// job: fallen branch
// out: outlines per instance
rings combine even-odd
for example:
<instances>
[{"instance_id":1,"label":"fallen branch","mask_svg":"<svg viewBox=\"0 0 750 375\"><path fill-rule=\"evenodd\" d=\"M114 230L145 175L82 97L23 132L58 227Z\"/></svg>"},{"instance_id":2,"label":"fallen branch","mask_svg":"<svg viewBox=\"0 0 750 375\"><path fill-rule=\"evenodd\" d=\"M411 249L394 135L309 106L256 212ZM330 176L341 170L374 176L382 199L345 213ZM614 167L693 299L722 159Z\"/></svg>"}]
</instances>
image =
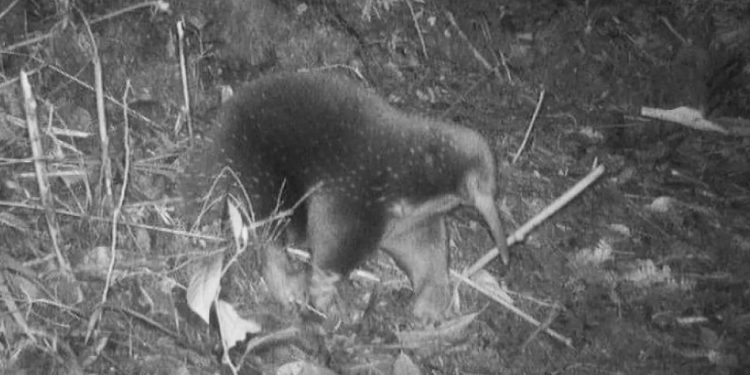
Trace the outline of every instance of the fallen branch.
<instances>
[{"instance_id":1,"label":"fallen branch","mask_svg":"<svg viewBox=\"0 0 750 375\"><path fill-rule=\"evenodd\" d=\"M508 246L522 241L531 230L540 224L563 207L599 178L603 174L605 170L604 166L600 165L572 187L556 200L514 232L506 241ZM464 272L464 276L469 277L499 255L498 247L494 247L478 260Z\"/></svg>"},{"instance_id":2,"label":"fallen branch","mask_svg":"<svg viewBox=\"0 0 750 375\"><path fill-rule=\"evenodd\" d=\"M486 289L481 285L475 282L469 278L451 269L451 276L452 276L493 300L533 325L542 328L547 334L563 343L573 349L572 340L562 335L548 327L544 327L541 322L540 322L533 317L502 298L496 298L492 292Z\"/></svg>"},{"instance_id":3,"label":"fallen branch","mask_svg":"<svg viewBox=\"0 0 750 375\"><path fill-rule=\"evenodd\" d=\"M183 91L183 105L182 112L185 116L188 132L189 143L192 147L194 140L191 113L191 108L189 90L186 68L186 63L184 47L184 32L183 27L185 21L181 20L177 22L179 57L180 72ZM179 134L179 123L177 129L175 129L175 134Z\"/></svg>"},{"instance_id":4,"label":"fallen branch","mask_svg":"<svg viewBox=\"0 0 750 375\"><path fill-rule=\"evenodd\" d=\"M111 160L109 156L109 138L107 129L106 116L104 104L103 83L102 70L101 61L99 57L97 44L89 24L85 17L81 14L85 26L90 40L90 50L88 51L94 67L94 85L96 97L98 127L101 153L100 182L96 187L101 190L102 180L104 184L105 205L108 209L112 208L113 202ZM100 194L97 198L101 198Z\"/></svg>"},{"instance_id":5,"label":"fallen branch","mask_svg":"<svg viewBox=\"0 0 750 375\"><path fill-rule=\"evenodd\" d=\"M533 129L536 120L540 111L545 95L546 90L542 90L539 95L538 101L529 124L523 140L512 160L511 164L515 164L519 158L527 143Z\"/></svg>"},{"instance_id":6,"label":"fallen branch","mask_svg":"<svg viewBox=\"0 0 750 375\"><path fill-rule=\"evenodd\" d=\"M149 1L142 3L129 6L100 17L95 18L89 23L92 25L120 15L145 7L153 7L157 10L164 11L169 11L169 4L162 0L155 1ZM46 40L53 36L53 31L45 34L25 40L7 47L0 51L0 54L4 54L19 48Z\"/></svg>"},{"instance_id":7,"label":"fallen branch","mask_svg":"<svg viewBox=\"0 0 750 375\"><path fill-rule=\"evenodd\" d=\"M419 24L416 14L414 11L413 6L411 0L405 0L408 7L416 30L419 38L422 50L423 58L428 59L427 51L422 31Z\"/></svg>"},{"instance_id":8,"label":"fallen branch","mask_svg":"<svg viewBox=\"0 0 750 375\"><path fill-rule=\"evenodd\" d=\"M53 206L53 200L49 188L49 184L46 165L44 161L44 153L41 142L41 135L38 127L37 110L37 103L35 99L26 73L22 70L20 73L20 79L25 105L26 119L32 153L34 160L34 164L40 196L44 209L47 226L52 244L60 267L64 275L72 275L72 270L69 263L62 253L59 247L58 238L59 230L57 220Z\"/></svg>"}]
</instances>

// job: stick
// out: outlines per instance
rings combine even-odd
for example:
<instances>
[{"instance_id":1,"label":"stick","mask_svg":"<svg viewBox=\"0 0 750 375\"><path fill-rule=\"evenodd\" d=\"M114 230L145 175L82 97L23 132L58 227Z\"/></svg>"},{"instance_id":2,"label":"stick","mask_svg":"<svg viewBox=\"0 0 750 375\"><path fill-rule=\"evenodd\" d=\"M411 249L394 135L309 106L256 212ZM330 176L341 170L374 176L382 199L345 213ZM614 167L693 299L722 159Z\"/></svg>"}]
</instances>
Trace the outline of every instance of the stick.
<instances>
[{"instance_id":1,"label":"stick","mask_svg":"<svg viewBox=\"0 0 750 375\"><path fill-rule=\"evenodd\" d=\"M1 13L0 11L0 20L19 2L19 0L14 0L11 4L6 7Z\"/></svg>"},{"instance_id":2,"label":"stick","mask_svg":"<svg viewBox=\"0 0 750 375\"><path fill-rule=\"evenodd\" d=\"M183 92L184 105L182 110L186 117L186 122L188 131L189 142L191 146L193 142L193 131L191 117L189 90L187 78L185 57L184 50L184 33L183 28L184 20L177 21L178 40L180 69ZM178 133L180 129L176 129Z\"/></svg>"},{"instance_id":3,"label":"stick","mask_svg":"<svg viewBox=\"0 0 750 375\"><path fill-rule=\"evenodd\" d=\"M116 261L117 229L119 219L122 208L129 179L130 161L129 128L129 124L127 112L127 100L128 94L131 89L130 80L127 80L124 94L123 95L123 103L125 103L125 107L123 111L124 130L123 139L125 154L125 160L123 180L118 201L113 211L112 216L111 230L110 259L107 276L102 294L102 304L107 301L107 293L110 287Z\"/></svg>"},{"instance_id":4,"label":"stick","mask_svg":"<svg viewBox=\"0 0 750 375\"><path fill-rule=\"evenodd\" d=\"M30 141L39 191L45 213L46 221L53 247L60 267L63 273L69 275L73 273L69 263L60 250L58 240L58 227L57 220L53 206L53 202L49 188L49 184L48 177L46 173L46 165L43 160L44 156L38 124L36 112L37 108L37 103L35 99L26 73L22 70L20 73L20 80L24 98L27 125Z\"/></svg>"},{"instance_id":5,"label":"stick","mask_svg":"<svg viewBox=\"0 0 750 375\"><path fill-rule=\"evenodd\" d=\"M450 11L444 10L444 13L453 27L455 28L458 33L459 37L466 43L468 47L472 52L476 60L487 70L493 72L495 76L498 80L503 81L503 77L500 73L498 68L491 65L474 46L458 25L453 15Z\"/></svg>"},{"instance_id":6,"label":"stick","mask_svg":"<svg viewBox=\"0 0 750 375\"><path fill-rule=\"evenodd\" d=\"M448 115L452 113L459 104L464 102L471 95L477 90L485 85L494 74L491 70L487 75L480 80L476 81L473 85L462 93L457 100L456 100L444 111L440 114L439 118L446 119Z\"/></svg>"},{"instance_id":7,"label":"stick","mask_svg":"<svg viewBox=\"0 0 750 375\"><path fill-rule=\"evenodd\" d=\"M33 56L27 56L30 58L35 60L40 63L45 64L54 71L87 89L92 91L96 91L94 87L89 84L66 72L60 68L54 65L46 63L46 62ZM161 125L156 123L152 120L140 113L131 109L128 109L128 113L142 120L154 130L162 131ZM109 95L104 94L104 98L122 109L125 106L121 103L116 99Z\"/></svg>"},{"instance_id":8,"label":"stick","mask_svg":"<svg viewBox=\"0 0 750 375\"><path fill-rule=\"evenodd\" d=\"M538 101L534 111L528 127L523 140L512 160L511 164L515 164L525 147L532 131L537 117L544 99L545 94L545 90L542 90L539 95Z\"/></svg>"},{"instance_id":9,"label":"stick","mask_svg":"<svg viewBox=\"0 0 750 375\"><path fill-rule=\"evenodd\" d=\"M601 176L605 170L604 166L600 165L591 172L538 214L518 229L508 238L506 242L509 246L518 242L522 241L529 232L567 204ZM495 246L478 260L464 272L464 276L469 277L475 273L500 254L498 250Z\"/></svg>"},{"instance_id":10,"label":"stick","mask_svg":"<svg viewBox=\"0 0 750 375\"><path fill-rule=\"evenodd\" d=\"M22 311L18 306L8 286L8 281L5 275L5 271L0 271L0 298L4 303L7 309L5 313L11 315L18 326L23 331L33 344L37 343L36 339L32 330L21 312Z\"/></svg>"},{"instance_id":11,"label":"stick","mask_svg":"<svg viewBox=\"0 0 750 375\"><path fill-rule=\"evenodd\" d=\"M107 129L106 117L103 96L103 83L101 61L98 55L98 48L89 24L83 14L81 15L91 43L91 49L90 53L94 69L95 80L94 84L96 96L97 112L101 153L100 156L102 164L100 167L100 183L97 188L101 188L102 178L104 183L104 190L106 207L111 208L113 204L111 160L109 156L109 139Z\"/></svg>"},{"instance_id":12,"label":"stick","mask_svg":"<svg viewBox=\"0 0 750 375\"><path fill-rule=\"evenodd\" d=\"M164 228L150 225L126 222L118 222L118 225L139 228L164 233L182 236L204 240L220 242L225 240L227 238L200 234L168 228ZM93 216L62 210L54 210L55 214L106 223L111 223L112 219L97 216ZM12 207L38 211L43 211L44 207L35 206L26 204L8 201L0 201L0 206Z\"/></svg>"},{"instance_id":13,"label":"stick","mask_svg":"<svg viewBox=\"0 0 750 375\"><path fill-rule=\"evenodd\" d=\"M91 21L91 24L95 24L131 11L146 7L153 7L158 10L165 11L169 11L169 4L161 0L156 1L149 1L139 4L132 5L103 16L96 18ZM15 44L11 45L0 51L0 55L22 47L40 42L52 37L54 32L50 32L45 34L25 40Z\"/></svg>"},{"instance_id":14,"label":"stick","mask_svg":"<svg viewBox=\"0 0 750 375\"><path fill-rule=\"evenodd\" d=\"M540 322L530 315L511 304L501 298L496 298L492 292L486 289L466 276L452 270L450 275L465 283L473 288L506 308L528 322L538 327L542 326ZM547 334L563 343L573 349L572 340L547 327L543 329Z\"/></svg>"},{"instance_id":15,"label":"stick","mask_svg":"<svg viewBox=\"0 0 750 375\"><path fill-rule=\"evenodd\" d=\"M423 56L426 60L428 57L424 39L423 34L420 27L415 13L413 7L411 0L405 0L411 14L412 19L419 38L422 50Z\"/></svg>"}]
</instances>

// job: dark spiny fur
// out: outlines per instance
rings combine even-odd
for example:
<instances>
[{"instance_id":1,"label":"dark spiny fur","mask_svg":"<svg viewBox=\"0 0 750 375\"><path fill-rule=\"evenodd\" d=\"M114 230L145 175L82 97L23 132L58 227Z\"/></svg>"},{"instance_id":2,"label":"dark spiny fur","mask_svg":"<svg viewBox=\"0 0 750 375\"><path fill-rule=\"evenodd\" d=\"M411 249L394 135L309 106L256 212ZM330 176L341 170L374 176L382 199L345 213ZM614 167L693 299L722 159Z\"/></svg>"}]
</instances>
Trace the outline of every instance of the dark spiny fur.
<instances>
[{"instance_id":1,"label":"dark spiny fur","mask_svg":"<svg viewBox=\"0 0 750 375\"><path fill-rule=\"evenodd\" d=\"M225 165L231 166L239 175L250 196L253 211L257 218L266 218L276 207L280 191L282 208L289 208L311 189L317 188L307 202L296 210L289 231L310 242L315 264L325 270L346 273L385 242L393 243L391 254L409 274L414 284L447 284L447 269L429 269L436 267L447 268L447 250L439 238L424 248L425 254L415 255L402 248L414 240L388 240L387 231L413 232L415 238L430 233L444 234L442 219L434 218L461 203L477 206L489 224L494 239L503 250L505 238L492 199L495 193L495 165L487 143L475 132L456 125L405 114L395 109L369 91L344 79L324 74L292 73L264 77L252 83L225 104L209 143L194 155L180 184L183 197L191 204L206 192L214 175ZM446 298L441 296L427 298L425 310L434 309L432 300ZM429 252L446 260L432 265ZM400 225L416 212L415 223ZM422 286L414 285L419 298ZM430 310L417 313L431 315Z\"/></svg>"}]
</instances>

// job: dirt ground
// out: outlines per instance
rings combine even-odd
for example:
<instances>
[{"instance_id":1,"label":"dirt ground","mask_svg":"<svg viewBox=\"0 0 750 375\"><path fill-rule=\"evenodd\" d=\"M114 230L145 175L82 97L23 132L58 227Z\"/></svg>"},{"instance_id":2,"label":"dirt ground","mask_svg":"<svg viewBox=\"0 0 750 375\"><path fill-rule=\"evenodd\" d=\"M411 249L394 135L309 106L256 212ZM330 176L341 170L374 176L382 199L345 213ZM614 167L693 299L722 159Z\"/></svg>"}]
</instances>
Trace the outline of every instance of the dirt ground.
<instances>
[{"instance_id":1,"label":"dirt ground","mask_svg":"<svg viewBox=\"0 0 750 375\"><path fill-rule=\"evenodd\" d=\"M0 373L17 374L330 374L749 374L750 366L750 4L743 0L647 1L589 1L331 0L310 2L281 0L139 2L0 0ZM314 324L273 302L261 277L255 244L230 263L236 250L226 243L187 236L188 224L177 214L174 181L187 150L209 130L222 96L264 73L301 70L326 70L360 79L398 108L471 127L487 137L499 163L501 193L497 201L509 233L527 222L599 165L606 171L594 184L512 246L509 266L495 259L472 279L485 291L509 298L520 315L462 282L455 295L458 318L427 329L409 316L412 292L405 276L383 255L371 260L339 290L355 313L345 325ZM239 314L232 323L206 322L191 310L196 279L204 280L210 254L219 254L229 267L220 282L221 295ZM477 214L461 209L449 217L452 270L465 270L493 246ZM641 116L642 107L669 109L685 106L696 109L721 131L694 128ZM222 325L249 339L224 353L217 327ZM38 108L31 112L21 84L27 79ZM204 223L203 233L217 233L217 223Z\"/></svg>"}]
</instances>

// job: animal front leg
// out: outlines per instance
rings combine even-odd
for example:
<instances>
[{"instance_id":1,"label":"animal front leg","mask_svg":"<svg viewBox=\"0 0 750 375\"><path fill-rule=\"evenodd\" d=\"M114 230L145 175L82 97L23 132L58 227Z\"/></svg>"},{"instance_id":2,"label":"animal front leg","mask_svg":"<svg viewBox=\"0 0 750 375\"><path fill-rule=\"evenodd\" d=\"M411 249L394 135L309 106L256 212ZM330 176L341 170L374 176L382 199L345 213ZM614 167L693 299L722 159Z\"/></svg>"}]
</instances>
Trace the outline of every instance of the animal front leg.
<instances>
[{"instance_id":1,"label":"animal front leg","mask_svg":"<svg viewBox=\"0 0 750 375\"><path fill-rule=\"evenodd\" d=\"M306 287L309 276L305 270L294 270L282 247L274 243L270 243L263 246L263 278L270 292L275 299L286 307L290 307L296 304L303 303L306 299Z\"/></svg>"},{"instance_id":2,"label":"animal front leg","mask_svg":"<svg viewBox=\"0 0 750 375\"><path fill-rule=\"evenodd\" d=\"M427 322L442 321L450 304L450 288L448 271L449 261L447 238L444 215L440 214L426 216L419 222L409 221L410 227L408 231L399 230L397 235L387 237L382 244L383 250L393 257L397 264L410 278L415 295L413 310L414 315L421 320Z\"/></svg>"}]
</instances>

